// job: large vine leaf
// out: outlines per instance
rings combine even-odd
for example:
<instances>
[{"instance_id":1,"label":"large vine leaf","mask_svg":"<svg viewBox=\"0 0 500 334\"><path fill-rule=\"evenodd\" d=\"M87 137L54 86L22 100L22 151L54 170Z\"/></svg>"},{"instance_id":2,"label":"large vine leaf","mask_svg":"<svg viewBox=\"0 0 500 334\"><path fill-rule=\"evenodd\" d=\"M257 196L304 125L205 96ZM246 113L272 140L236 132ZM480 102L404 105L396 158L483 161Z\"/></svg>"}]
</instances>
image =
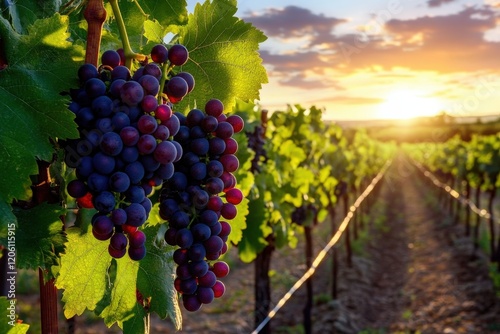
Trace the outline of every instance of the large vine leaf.
<instances>
[{"instance_id":1,"label":"large vine leaf","mask_svg":"<svg viewBox=\"0 0 500 334\"><path fill-rule=\"evenodd\" d=\"M247 227L247 217L249 213L249 200L246 198L244 198L241 203L239 203L236 207L238 211L237 215L234 219L229 221L231 228L231 232L228 238L228 244L238 244L243 236L243 232Z\"/></svg>"},{"instance_id":2,"label":"large vine leaf","mask_svg":"<svg viewBox=\"0 0 500 334\"><path fill-rule=\"evenodd\" d=\"M12 315L10 308L15 307L15 300L10 300L3 296L0 299L0 308L1 310L0 315L2 319L0 322L0 333L11 334L26 334L28 331L30 326L28 324L24 324L18 319L16 315Z\"/></svg>"},{"instance_id":3,"label":"large vine leaf","mask_svg":"<svg viewBox=\"0 0 500 334\"><path fill-rule=\"evenodd\" d=\"M49 18L37 21L28 28L28 35L17 34L6 19L0 18L0 36L8 65L0 74L0 157L0 171L0 201L9 203L14 199L28 199L30 195L30 175L37 173L36 159L51 160L54 150L50 139L59 138L74 138L78 136L74 116L66 107L67 99L59 93L77 84L77 61L83 59L83 49L74 45L68 41L68 17L57 14ZM3 216L0 223L5 224Z\"/></svg>"},{"instance_id":4,"label":"large vine leaf","mask_svg":"<svg viewBox=\"0 0 500 334\"><path fill-rule=\"evenodd\" d=\"M111 258L108 253L108 243L96 239L92 234L91 229L91 225L87 223L82 229L75 227L67 228L67 234L68 240L65 253L60 257L60 263L59 272L55 283L57 288L64 290L62 300L65 303L64 308L64 313L67 318L77 315L81 315L86 309L94 310L98 302L105 296L108 284L107 273L111 263Z\"/></svg>"},{"instance_id":5,"label":"large vine leaf","mask_svg":"<svg viewBox=\"0 0 500 334\"><path fill-rule=\"evenodd\" d=\"M10 20L15 30L20 33L24 32L27 27L32 24L38 19L51 16L58 11L61 4L61 0L32 0L30 1L1 1L0 7L5 18Z\"/></svg>"},{"instance_id":6,"label":"large vine leaf","mask_svg":"<svg viewBox=\"0 0 500 334\"><path fill-rule=\"evenodd\" d=\"M111 281L110 288L100 304L105 305L102 310L96 310L99 315L103 318L106 325L110 328L116 321L120 327L123 327L123 322L133 316L132 312L137 302L135 289L133 288L136 284L137 274L139 267L139 263L130 259L127 254L123 257L116 260L116 274L114 274Z\"/></svg>"},{"instance_id":7,"label":"large vine leaf","mask_svg":"<svg viewBox=\"0 0 500 334\"><path fill-rule=\"evenodd\" d=\"M57 265L59 256L64 250L64 245L66 237L63 231L63 224L59 217L64 214L64 210L58 205L53 205L44 203L28 210L18 210L15 212L18 219L18 225L15 232L16 232L17 264L17 268L35 269L39 267L46 269L50 269L53 265Z\"/></svg>"},{"instance_id":8,"label":"large vine leaf","mask_svg":"<svg viewBox=\"0 0 500 334\"><path fill-rule=\"evenodd\" d=\"M243 235L241 240L238 245L239 255L241 260L248 263L252 261L256 258L257 254L261 252L265 247L268 244L265 238L273 232L272 228L266 224L266 210L264 198L259 197L249 201L248 205L247 226L245 230L243 230Z\"/></svg>"},{"instance_id":9,"label":"large vine leaf","mask_svg":"<svg viewBox=\"0 0 500 334\"><path fill-rule=\"evenodd\" d=\"M143 300L149 300L149 312L156 312L162 319L168 316L178 331L181 328L182 318L178 302L178 296L174 287L175 271L175 265L172 258L173 249L165 243L163 236L165 231L154 227L148 227L144 229L148 241L147 244L148 250L145 258L140 261L140 265L137 277L137 290L142 296Z\"/></svg>"},{"instance_id":10,"label":"large vine leaf","mask_svg":"<svg viewBox=\"0 0 500 334\"><path fill-rule=\"evenodd\" d=\"M207 0L202 4L197 4L193 14L189 15L188 25L178 28L179 42L186 46L190 53L189 60L181 69L190 73L194 76L196 83L194 90L179 103L179 110L185 110L195 105L202 106L211 98L219 98L224 104L228 111L235 105L235 97L245 101L252 101L259 98L259 92L263 83L267 83L267 75L258 52L259 44L266 40L266 36L258 29L234 16L237 9L234 1L228 0L218 0L212 1Z\"/></svg>"}]
</instances>

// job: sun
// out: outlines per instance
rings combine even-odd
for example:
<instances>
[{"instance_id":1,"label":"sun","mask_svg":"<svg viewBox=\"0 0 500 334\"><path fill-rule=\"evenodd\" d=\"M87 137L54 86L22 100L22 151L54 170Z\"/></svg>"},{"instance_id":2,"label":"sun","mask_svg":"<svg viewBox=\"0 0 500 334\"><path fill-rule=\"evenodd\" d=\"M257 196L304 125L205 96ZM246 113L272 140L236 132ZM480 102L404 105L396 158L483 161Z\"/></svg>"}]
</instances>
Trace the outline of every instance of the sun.
<instances>
[{"instance_id":1,"label":"sun","mask_svg":"<svg viewBox=\"0 0 500 334\"><path fill-rule=\"evenodd\" d=\"M390 119L409 119L424 116L433 116L438 114L444 108L441 102L438 98L427 97L421 92L414 90L394 90L389 93L384 101L379 105L378 114L377 112L379 118Z\"/></svg>"}]
</instances>

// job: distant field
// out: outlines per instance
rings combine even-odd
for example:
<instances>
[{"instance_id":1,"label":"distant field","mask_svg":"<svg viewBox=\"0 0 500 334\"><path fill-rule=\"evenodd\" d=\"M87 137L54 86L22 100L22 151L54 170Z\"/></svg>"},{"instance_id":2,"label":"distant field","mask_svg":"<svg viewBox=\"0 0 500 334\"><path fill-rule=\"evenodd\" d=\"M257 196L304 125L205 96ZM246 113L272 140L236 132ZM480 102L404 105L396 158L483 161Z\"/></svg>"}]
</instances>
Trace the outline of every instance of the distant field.
<instances>
[{"instance_id":1,"label":"distant field","mask_svg":"<svg viewBox=\"0 0 500 334\"><path fill-rule=\"evenodd\" d=\"M339 122L340 125L348 130L353 129L365 128L370 136L375 139L383 141L410 142L427 142L431 141L440 142L447 140L455 135L459 135L464 140L469 140L472 134L477 134L488 135L500 132L500 117L495 121L483 122L479 121L467 123L460 119L448 118L444 118L440 116L412 120L369 121L363 122Z\"/></svg>"}]
</instances>

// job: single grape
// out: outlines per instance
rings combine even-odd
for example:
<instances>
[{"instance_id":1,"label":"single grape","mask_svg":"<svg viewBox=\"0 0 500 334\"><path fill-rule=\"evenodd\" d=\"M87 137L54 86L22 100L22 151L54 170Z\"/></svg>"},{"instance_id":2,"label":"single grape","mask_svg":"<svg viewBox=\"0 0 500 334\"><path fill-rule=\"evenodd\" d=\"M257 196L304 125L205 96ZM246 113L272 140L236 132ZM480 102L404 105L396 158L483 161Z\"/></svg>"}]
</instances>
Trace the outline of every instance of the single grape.
<instances>
[{"instance_id":1,"label":"single grape","mask_svg":"<svg viewBox=\"0 0 500 334\"><path fill-rule=\"evenodd\" d=\"M167 83L165 87L166 87L166 91L165 91L168 96L173 98L176 99L182 99L188 92L188 85L186 81L181 77L172 77Z\"/></svg>"},{"instance_id":2,"label":"single grape","mask_svg":"<svg viewBox=\"0 0 500 334\"><path fill-rule=\"evenodd\" d=\"M218 117L222 114L224 110L224 106L222 102L220 100L216 99L211 99L206 103L205 108L205 112L209 115L213 116L217 118Z\"/></svg>"},{"instance_id":3,"label":"single grape","mask_svg":"<svg viewBox=\"0 0 500 334\"><path fill-rule=\"evenodd\" d=\"M120 56L118 52L114 50L107 50L102 54L101 59L101 64L109 66L113 68L119 66L121 62L121 60Z\"/></svg>"},{"instance_id":4,"label":"single grape","mask_svg":"<svg viewBox=\"0 0 500 334\"><path fill-rule=\"evenodd\" d=\"M165 62L168 58L168 50L165 46L161 44L157 44L152 48L151 53L151 57L153 61L160 64Z\"/></svg>"},{"instance_id":5,"label":"single grape","mask_svg":"<svg viewBox=\"0 0 500 334\"><path fill-rule=\"evenodd\" d=\"M180 44L175 44L169 49L168 54L168 58L171 63L176 66L180 66L184 65L187 61L189 56L189 53L185 46L184 46Z\"/></svg>"},{"instance_id":6,"label":"single grape","mask_svg":"<svg viewBox=\"0 0 500 334\"><path fill-rule=\"evenodd\" d=\"M192 91L194 89L195 85L195 80L193 76L190 73L186 72L179 72L176 76L180 77L184 79L188 85L188 93Z\"/></svg>"},{"instance_id":7,"label":"single grape","mask_svg":"<svg viewBox=\"0 0 500 334\"><path fill-rule=\"evenodd\" d=\"M146 247L143 245L139 247L129 247L128 250L129 257L133 260L138 261L142 259L146 256Z\"/></svg>"},{"instance_id":8,"label":"single grape","mask_svg":"<svg viewBox=\"0 0 500 334\"><path fill-rule=\"evenodd\" d=\"M233 129L234 129L234 133L238 133L242 131L244 127L244 122L242 118L238 115L232 115L227 118L226 122L232 125Z\"/></svg>"}]
</instances>

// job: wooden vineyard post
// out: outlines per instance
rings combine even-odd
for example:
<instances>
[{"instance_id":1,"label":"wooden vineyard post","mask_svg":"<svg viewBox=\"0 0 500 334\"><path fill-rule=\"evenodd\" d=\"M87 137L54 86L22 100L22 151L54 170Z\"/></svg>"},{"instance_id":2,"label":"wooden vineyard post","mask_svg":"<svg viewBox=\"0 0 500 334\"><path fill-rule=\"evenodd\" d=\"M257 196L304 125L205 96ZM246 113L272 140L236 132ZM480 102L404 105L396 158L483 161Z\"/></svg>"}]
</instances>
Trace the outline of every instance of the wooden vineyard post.
<instances>
[{"instance_id":1,"label":"wooden vineyard post","mask_svg":"<svg viewBox=\"0 0 500 334\"><path fill-rule=\"evenodd\" d=\"M470 206L468 204L470 200L471 184L467 181L466 180L466 185L465 194L467 202L465 206L465 232L466 236L470 236L471 232L471 226L470 222L471 210Z\"/></svg>"},{"instance_id":2,"label":"wooden vineyard post","mask_svg":"<svg viewBox=\"0 0 500 334\"><path fill-rule=\"evenodd\" d=\"M352 267L352 250L350 232L350 225L347 225L347 226L344 233L345 233L345 243L347 259L346 258L348 267ZM349 198L347 192L343 195L343 197L344 211L346 215L349 213L349 206L348 202Z\"/></svg>"},{"instance_id":3,"label":"wooden vineyard post","mask_svg":"<svg viewBox=\"0 0 500 334\"><path fill-rule=\"evenodd\" d=\"M306 300L303 311L304 318L303 322L304 326L304 334L311 334L312 330L311 314L313 302L313 295L312 276L306 281ZM310 268L312 264L312 226L306 225L308 226L304 226L305 235L306 243L306 268Z\"/></svg>"},{"instance_id":4,"label":"wooden vineyard post","mask_svg":"<svg viewBox=\"0 0 500 334\"><path fill-rule=\"evenodd\" d=\"M489 222L490 238L490 258L492 262L494 262L498 261L495 243L496 245L496 231L494 219L494 210L493 205L496 193L496 189L494 186L488 191L489 193L488 204L487 209L490 214L488 221Z\"/></svg>"},{"instance_id":5,"label":"wooden vineyard post","mask_svg":"<svg viewBox=\"0 0 500 334\"><path fill-rule=\"evenodd\" d=\"M40 310L42 334L58 334L58 313L57 309L58 303L57 289L54 283L54 278L45 281L45 273L43 269L39 267ZM33 205L38 205L44 202L53 203L58 201L58 199L51 191L49 168L50 163L42 161L38 161L38 182L32 187L33 191Z\"/></svg>"},{"instance_id":6,"label":"wooden vineyard post","mask_svg":"<svg viewBox=\"0 0 500 334\"><path fill-rule=\"evenodd\" d=\"M332 252L332 266L331 270L332 278L331 299L337 299L337 290L338 268L338 254L337 247L333 247ZM332 236L336 233L337 229L335 220L336 216L336 209L334 205L330 201L329 208L329 212L331 219L331 234Z\"/></svg>"},{"instance_id":7,"label":"wooden vineyard post","mask_svg":"<svg viewBox=\"0 0 500 334\"><path fill-rule=\"evenodd\" d=\"M474 249L477 250L479 246L479 237L480 231L481 217L480 215L476 215L476 223L474 227L474 236L473 234L474 242ZM483 179L482 181L481 179L476 189L475 198L475 203L478 208L482 207L481 206L480 204L481 198L481 192L480 190L483 183Z\"/></svg>"}]
</instances>

